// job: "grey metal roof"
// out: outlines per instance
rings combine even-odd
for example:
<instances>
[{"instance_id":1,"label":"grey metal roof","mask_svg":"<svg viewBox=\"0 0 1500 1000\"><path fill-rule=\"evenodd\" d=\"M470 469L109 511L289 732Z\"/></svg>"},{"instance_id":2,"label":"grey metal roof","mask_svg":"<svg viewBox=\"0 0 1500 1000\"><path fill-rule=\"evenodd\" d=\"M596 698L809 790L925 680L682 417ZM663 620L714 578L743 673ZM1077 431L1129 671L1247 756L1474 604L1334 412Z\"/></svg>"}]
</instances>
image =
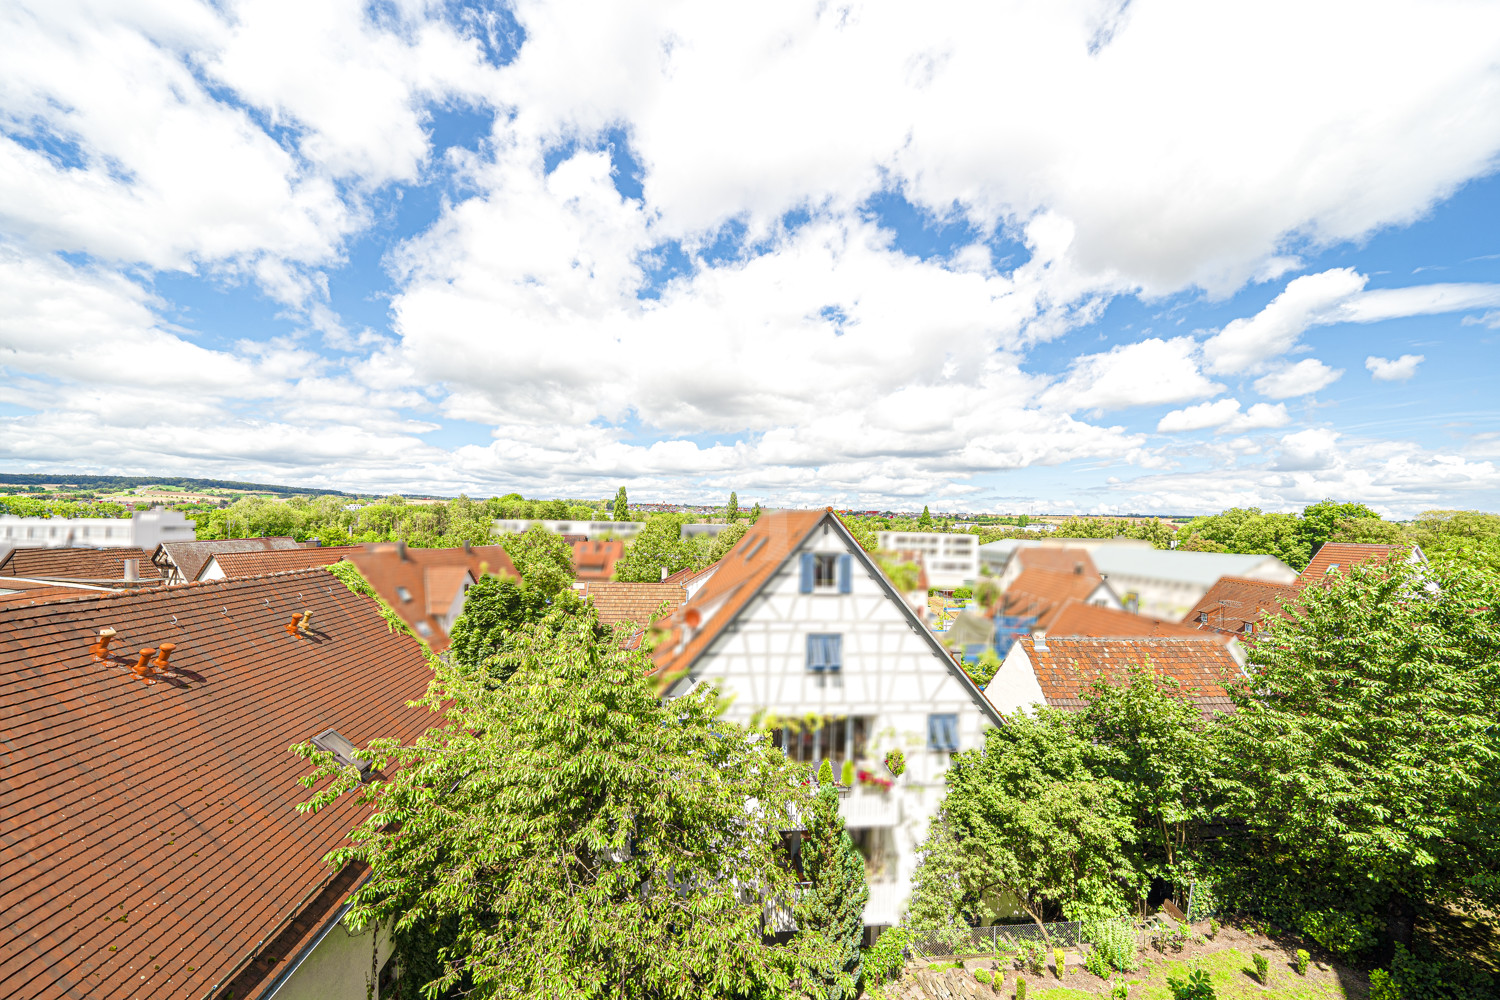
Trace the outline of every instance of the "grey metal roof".
<instances>
[{"instance_id":1,"label":"grey metal roof","mask_svg":"<svg viewBox=\"0 0 1500 1000\"><path fill-rule=\"evenodd\" d=\"M1281 567L1283 580L1295 579L1297 573L1274 557L1265 555L1197 552L1104 546L1098 546L1091 554L1097 568L1106 579L1115 576L1133 576L1210 586L1223 576L1246 576L1258 570L1263 572L1268 568Z\"/></svg>"}]
</instances>

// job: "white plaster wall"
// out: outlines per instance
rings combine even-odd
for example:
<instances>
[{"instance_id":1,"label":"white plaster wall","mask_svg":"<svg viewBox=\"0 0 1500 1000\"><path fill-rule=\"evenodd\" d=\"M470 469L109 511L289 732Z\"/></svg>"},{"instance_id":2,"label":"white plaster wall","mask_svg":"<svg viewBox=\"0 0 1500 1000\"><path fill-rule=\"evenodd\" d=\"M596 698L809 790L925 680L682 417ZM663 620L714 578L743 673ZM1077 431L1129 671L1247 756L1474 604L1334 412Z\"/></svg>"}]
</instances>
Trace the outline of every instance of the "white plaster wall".
<instances>
[{"instance_id":1,"label":"white plaster wall","mask_svg":"<svg viewBox=\"0 0 1500 1000\"><path fill-rule=\"evenodd\" d=\"M1021 708L1029 708L1035 704L1045 704L1045 698L1036 676L1032 662L1020 642L1015 642L985 689L985 695L1000 713L1009 714Z\"/></svg>"},{"instance_id":2,"label":"white plaster wall","mask_svg":"<svg viewBox=\"0 0 1500 1000\"><path fill-rule=\"evenodd\" d=\"M897 859L894 883L873 888L865 916L868 924L895 923L909 896L917 849L946 790L942 780L950 755L927 749L928 714L953 713L958 716L960 750L976 747L990 723L967 686L954 675L950 660L936 652L872 575L854 558L851 594L830 592L800 593L800 551L848 553L841 533L820 526L698 660L691 674L694 682L711 681L735 696L727 716L742 723L763 710L783 716L866 716L871 718L866 755L855 764L889 778L882 761L888 749L901 748L908 766L889 793L857 787L843 805L846 822L892 827ZM806 670L806 635L812 632L836 632L844 635L841 673L825 677Z\"/></svg>"},{"instance_id":3,"label":"white plaster wall","mask_svg":"<svg viewBox=\"0 0 1500 1000\"><path fill-rule=\"evenodd\" d=\"M965 585L977 579L979 572L979 549L977 536L960 533L930 532L884 532L877 532L877 543L883 549L898 551L905 550L922 552L929 586L939 589L950 589Z\"/></svg>"},{"instance_id":4,"label":"white plaster wall","mask_svg":"<svg viewBox=\"0 0 1500 1000\"><path fill-rule=\"evenodd\" d=\"M341 920L323 938L313 950L271 996L278 1000L365 1000L372 972L372 946L379 944L374 964L375 975L390 956L389 936L385 927L377 929L368 927L356 934L350 932Z\"/></svg>"}]
</instances>

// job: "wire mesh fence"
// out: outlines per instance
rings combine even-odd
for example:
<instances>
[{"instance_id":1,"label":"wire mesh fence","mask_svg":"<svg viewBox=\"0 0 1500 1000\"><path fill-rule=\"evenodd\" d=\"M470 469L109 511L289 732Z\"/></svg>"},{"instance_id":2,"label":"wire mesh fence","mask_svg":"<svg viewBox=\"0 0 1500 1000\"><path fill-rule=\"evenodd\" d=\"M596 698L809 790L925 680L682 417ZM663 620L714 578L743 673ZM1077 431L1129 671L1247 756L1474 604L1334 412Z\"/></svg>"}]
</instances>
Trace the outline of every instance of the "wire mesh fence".
<instances>
[{"instance_id":1,"label":"wire mesh fence","mask_svg":"<svg viewBox=\"0 0 1500 1000\"><path fill-rule=\"evenodd\" d=\"M912 943L913 951L925 957L993 954L1000 951L1013 951L1028 941L1050 947L1079 947L1083 942L1081 922L1057 922L1041 925L1034 924L1008 924L956 929L940 938L920 941Z\"/></svg>"}]
</instances>

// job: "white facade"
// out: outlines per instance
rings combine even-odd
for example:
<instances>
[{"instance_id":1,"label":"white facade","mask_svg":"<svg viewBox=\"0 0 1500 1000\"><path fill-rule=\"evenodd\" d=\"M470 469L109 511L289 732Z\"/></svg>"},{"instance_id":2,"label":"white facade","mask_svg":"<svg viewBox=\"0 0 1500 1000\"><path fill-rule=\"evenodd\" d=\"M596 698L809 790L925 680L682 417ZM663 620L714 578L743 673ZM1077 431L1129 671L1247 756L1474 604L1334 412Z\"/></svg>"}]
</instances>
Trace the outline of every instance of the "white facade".
<instances>
[{"instance_id":1,"label":"white facade","mask_svg":"<svg viewBox=\"0 0 1500 1000\"><path fill-rule=\"evenodd\" d=\"M890 551L913 551L921 553L930 588L947 590L970 584L979 576L979 551L978 536L960 533L883 531L877 533L879 549Z\"/></svg>"},{"instance_id":2,"label":"white facade","mask_svg":"<svg viewBox=\"0 0 1500 1000\"><path fill-rule=\"evenodd\" d=\"M1019 709L1031 710L1038 705L1046 705L1045 696L1037 679L1034 666L1022 642L1015 642L1002 663L984 690L985 695L998 711L1008 715Z\"/></svg>"},{"instance_id":3,"label":"white facade","mask_svg":"<svg viewBox=\"0 0 1500 1000\"><path fill-rule=\"evenodd\" d=\"M497 519L495 523L495 531L500 534L523 533L532 526L539 525L556 534L571 534L584 535L591 539L596 539L611 535L622 538L629 538L639 533L645 526L644 522L498 519Z\"/></svg>"},{"instance_id":4,"label":"white facade","mask_svg":"<svg viewBox=\"0 0 1500 1000\"><path fill-rule=\"evenodd\" d=\"M865 853L870 867L870 898L864 914L867 925L896 924L909 898L918 848L945 793L943 778L951 752L929 747L933 715L953 718L958 751L980 746L984 730L999 720L981 693L923 626L832 515L820 524L694 662L678 693L699 682L713 682L734 698L727 717L743 724L762 711L781 719L842 719L856 767L890 779L882 760L891 748L905 753L906 769L888 792L858 783L840 806L848 828ZM799 558L807 551L851 556L849 593L831 587L801 592ZM841 635L842 657L837 673L809 670L809 634ZM825 753L823 746L814 746L807 762L810 770ZM799 736L790 755L803 760L806 745ZM855 730L863 732L863 748L855 743Z\"/></svg>"},{"instance_id":5,"label":"white facade","mask_svg":"<svg viewBox=\"0 0 1500 1000\"><path fill-rule=\"evenodd\" d=\"M16 548L36 548L87 547L91 548L138 547L150 554L160 542L193 540L196 536L194 524L180 512L157 507L147 511L138 511L130 518L54 518L0 515L0 551Z\"/></svg>"}]
</instances>

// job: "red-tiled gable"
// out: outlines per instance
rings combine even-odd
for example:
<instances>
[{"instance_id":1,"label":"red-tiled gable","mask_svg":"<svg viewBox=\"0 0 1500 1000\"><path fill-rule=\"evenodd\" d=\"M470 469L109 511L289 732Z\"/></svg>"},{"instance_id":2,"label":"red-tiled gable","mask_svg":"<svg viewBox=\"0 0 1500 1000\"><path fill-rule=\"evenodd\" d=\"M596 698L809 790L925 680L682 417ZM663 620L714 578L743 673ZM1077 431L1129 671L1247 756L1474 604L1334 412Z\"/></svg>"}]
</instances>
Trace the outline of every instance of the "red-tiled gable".
<instances>
[{"instance_id":1,"label":"red-tiled gable","mask_svg":"<svg viewBox=\"0 0 1500 1000\"><path fill-rule=\"evenodd\" d=\"M1240 669L1224 644L1209 636L1185 638L1057 638L1047 636L1044 649L1039 649L1036 638L1028 637L1019 640L1036 673L1037 680L1049 707L1076 709L1086 707L1080 695L1100 677L1112 683L1124 678L1130 666L1148 664L1157 674L1172 677L1182 685L1182 693L1193 698L1205 712L1233 709L1223 685L1240 674Z\"/></svg>"},{"instance_id":2,"label":"red-tiled gable","mask_svg":"<svg viewBox=\"0 0 1500 1000\"><path fill-rule=\"evenodd\" d=\"M487 573L519 579L520 575L501 546L470 546L462 548L433 549L413 548L400 543L381 543L364 547L346 556L397 614L439 653L447 650L450 640L444 618L456 595L463 573L441 572L429 578L428 570L447 568L465 570L477 581ZM434 580L436 588L449 595L447 603L438 610L428 596L429 580Z\"/></svg>"},{"instance_id":3,"label":"red-tiled gable","mask_svg":"<svg viewBox=\"0 0 1500 1000\"><path fill-rule=\"evenodd\" d=\"M210 557L199 574L200 578L216 564L226 577L233 578L262 575L333 564L353 552L365 550L363 545L311 547L278 550L217 553Z\"/></svg>"},{"instance_id":4,"label":"red-tiled gable","mask_svg":"<svg viewBox=\"0 0 1500 1000\"><path fill-rule=\"evenodd\" d=\"M1242 577L1226 576L1216 582L1183 620L1183 624L1200 630L1218 633L1241 633L1252 634L1266 616L1285 617L1286 613L1282 608L1282 601L1294 601L1299 591L1297 584L1282 584Z\"/></svg>"},{"instance_id":5,"label":"red-tiled gable","mask_svg":"<svg viewBox=\"0 0 1500 1000\"><path fill-rule=\"evenodd\" d=\"M424 692L432 673L418 645L407 634L391 633L375 606L320 569L268 577L163 588L29 607L0 606L0 716L4 717L5 767L0 790L0 977L7 995L40 999L89 997L202 998L237 974L235 997L256 997L277 954L265 954L242 970L259 943L276 935L332 874L321 860L363 816L365 808L346 800L310 816L293 810L310 793L295 782L311 768L287 748L331 728L358 744L381 735L410 740L440 720L425 709L406 707ZM129 672L139 650L175 643L168 672L149 685ZM88 648L103 626L117 629L116 659L95 661ZM293 637L283 627L303 609L313 612L313 636ZM319 906L337 906L325 893Z\"/></svg>"},{"instance_id":6,"label":"red-tiled gable","mask_svg":"<svg viewBox=\"0 0 1500 1000\"><path fill-rule=\"evenodd\" d=\"M283 536L269 536L256 538L162 542L151 555L152 562L159 567L167 580L172 583L196 581L209 557L220 553L300 548L295 539Z\"/></svg>"},{"instance_id":7,"label":"red-tiled gable","mask_svg":"<svg viewBox=\"0 0 1500 1000\"><path fill-rule=\"evenodd\" d=\"M1085 601L1101 584L1100 577L1070 572L1061 572L1039 569L1025 569L1010 585L992 610L991 615L1037 617L1036 628L1050 629L1050 619L1069 600Z\"/></svg>"},{"instance_id":8,"label":"red-tiled gable","mask_svg":"<svg viewBox=\"0 0 1500 1000\"><path fill-rule=\"evenodd\" d=\"M119 581L125 578L125 559L136 559L138 579L158 579L162 574L139 547L93 548L75 548L14 548L0 563L0 576L23 577L35 579L90 581Z\"/></svg>"},{"instance_id":9,"label":"red-tiled gable","mask_svg":"<svg viewBox=\"0 0 1500 1000\"><path fill-rule=\"evenodd\" d=\"M1322 582L1332 569L1337 568L1347 575L1349 565L1373 561L1385 561L1403 556L1411 550L1402 546L1378 544L1337 543L1331 542L1323 545L1299 577L1297 585L1302 586Z\"/></svg>"},{"instance_id":10,"label":"red-tiled gable","mask_svg":"<svg viewBox=\"0 0 1500 1000\"><path fill-rule=\"evenodd\" d=\"M1091 605L1075 599L1068 599L1050 619L1047 628L1048 636L1094 637L1098 638L1175 636L1180 637L1201 637L1202 633L1189 626L1127 611Z\"/></svg>"},{"instance_id":11,"label":"red-tiled gable","mask_svg":"<svg viewBox=\"0 0 1500 1000\"><path fill-rule=\"evenodd\" d=\"M664 601L668 604L666 615L671 614L687 598L683 586L664 581L660 583L626 582L603 582L586 584L580 595L595 606L601 624L608 626L624 621L643 627L650 623L657 610Z\"/></svg>"},{"instance_id":12,"label":"red-tiled gable","mask_svg":"<svg viewBox=\"0 0 1500 1000\"><path fill-rule=\"evenodd\" d=\"M1060 573L1071 573L1097 580L1101 577L1087 549L1049 546L1029 546L1017 549L1016 555L1023 570L1042 570Z\"/></svg>"},{"instance_id":13,"label":"red-tiled gable","mask_svg":"<svg viewBox=\"0 0 1500 1000\"><path fill-rule=\"evenodd\" d=\"M599 541L575 541L572 546L573 565L576 579L585 582L610 580L613 575L616 561L624 554L624 542L619 540Z\"/></svg>"},{"instance_id":14,"label":"red-tiled gable","mask_svg":"<svg viewBox=\"0 0 1500 1000\"><path fill-rule=\"evenodd\" d=\"M716 572L679 611L692 606L712 612L679 653L674 637L660 643L655 658L659 669L676 670L690 665L712 642L719 632L777 571L783 563L825 516L824 511L780 511L764 514L717 564Z\"/></svg>"}]
</instances>

